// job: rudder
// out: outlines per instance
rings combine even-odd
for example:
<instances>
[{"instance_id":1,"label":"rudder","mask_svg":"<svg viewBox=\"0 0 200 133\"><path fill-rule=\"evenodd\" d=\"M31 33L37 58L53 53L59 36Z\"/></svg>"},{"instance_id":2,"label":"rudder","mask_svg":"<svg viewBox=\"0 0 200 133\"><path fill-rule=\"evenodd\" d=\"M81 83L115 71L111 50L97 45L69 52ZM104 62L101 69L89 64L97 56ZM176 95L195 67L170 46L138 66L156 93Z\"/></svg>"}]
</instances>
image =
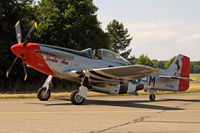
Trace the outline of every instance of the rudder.
<instances>
[{"instance_id":1,"label":"rudder","mask_svg":"<svg viewBox=\"0 0 200 133\"><path fill-rule=\"evenodd\" d=\"M190 58L185 56L183 56L182 61L182 67L180 77L184 77L189 78L190 68ZM184 91L188 89L189 87L189 81L185 80L180 80L179 83L179 90L177 91Z\"/></svg>"}]
</instances>

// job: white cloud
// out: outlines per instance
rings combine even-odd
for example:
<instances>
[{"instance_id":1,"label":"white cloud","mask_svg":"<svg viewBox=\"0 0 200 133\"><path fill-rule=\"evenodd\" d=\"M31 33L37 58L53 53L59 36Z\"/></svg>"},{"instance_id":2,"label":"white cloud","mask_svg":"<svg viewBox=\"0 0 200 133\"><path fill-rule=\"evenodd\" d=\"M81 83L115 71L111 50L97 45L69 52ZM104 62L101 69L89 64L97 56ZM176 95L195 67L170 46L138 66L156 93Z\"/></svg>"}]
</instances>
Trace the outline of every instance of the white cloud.
<instances>
[{"instance_id":1,"label":"white cloud","mask_svg":"<svg viewBox=\"0 0 200 133\"><path fill-rule=\"evenodd\" d=\"M136 56L137 57L138 57L142 54L147 54L151 59L166 60L171 58L176 55L180 54L184 54L188 56L193 60L200 60L200 24L197 24L180 20L176 21L171 20L149 21L137 21L131 20L133 21L126 22L122 22L126 28L128 28L129 33L133 38L130 47L133 49L131 54ZM102 22L102 28L105 29L107 24L114 19L105 16L101 16L97 18Z\"/></svg>"},{"instance_id":2,"label":"white cloud","mask_svg":"<svg viewBox=\"0 0 200 133\"><path fill-rule=\"evenodd\" d=\"M149 22L132 22L125 24L124 25L128 28L129 32L133 37L133 39L132 43L130 47L133 48L132 55L134 55L137 57L141 55L142 54L146 54L155 59L164 60L168 59L180 53L185 54L191 57L191 60L200 60L200 56L199 52L200 48L200 25L196 24L189 24L185 22L181 21L167 21L161 20L163 21Z\"/></svg>"},{"instance_id":3,"label":"white cloud","mask_svg":"<svg viewBox=\"0 0 200 133\"><path fill-rule=\"evenodd\" d=\"M198 41L200 46L200 33L193 33L193 34L186 36L185 36L178 40L175 41L178 43L198 43Z\"/></svg>"}]
</instances>

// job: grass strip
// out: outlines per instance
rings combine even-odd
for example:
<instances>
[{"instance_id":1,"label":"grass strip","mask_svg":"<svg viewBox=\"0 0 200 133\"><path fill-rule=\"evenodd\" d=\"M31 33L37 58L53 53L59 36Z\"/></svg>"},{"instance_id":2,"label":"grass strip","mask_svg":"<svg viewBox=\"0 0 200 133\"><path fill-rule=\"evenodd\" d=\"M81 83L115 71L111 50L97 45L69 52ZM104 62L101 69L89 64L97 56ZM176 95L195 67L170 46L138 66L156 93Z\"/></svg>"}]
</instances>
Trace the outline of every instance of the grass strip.
<instances>
[{"instance_id":1,"label":"grass strip","mask_svg":"<svg viewBox=\"0 0 200 133\"><path fill-rule=\"evenodd\" d=\"M189 93L200 92L200 83L198 82L191 82L190 84L190 88L186 91L182 92L178 92L164 91L159 91L159 92L155 94L157 95L168 94L172 94ZM12 98L16 99L17 98L21 99L26 98L37 98L37 94L35 93L32 93L28 94L0 94L0 99L8 99ZM51 93L51 98L66 97L70 97L71 92L59 92L55 93ZM110 95L106 94L94 92L89 91L88 93L88 97L104 96L108 96ZM139 91L139 95L149 95L149 93L143 91ZM125 94L125 96L127 95L131 95L129 94Z\"/></svg>"}]
</instances>

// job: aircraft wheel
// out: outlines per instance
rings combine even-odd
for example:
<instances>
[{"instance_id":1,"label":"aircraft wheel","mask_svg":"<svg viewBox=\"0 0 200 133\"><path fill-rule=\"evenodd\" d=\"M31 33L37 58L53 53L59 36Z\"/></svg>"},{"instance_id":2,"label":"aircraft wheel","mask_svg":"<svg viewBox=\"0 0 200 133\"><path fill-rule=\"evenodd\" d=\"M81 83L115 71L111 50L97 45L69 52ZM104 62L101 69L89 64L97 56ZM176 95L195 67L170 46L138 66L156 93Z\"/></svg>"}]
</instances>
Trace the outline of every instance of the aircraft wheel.
<instances>
[{"instance_id":1,"label":"aircraft wheel","mask_svg":"<svg viewBox=\"0 0 200 133\"><path fill-rule=\"evenodd\" d=\"M85 98L81 97L83 96L78 95L79 90L76 90L72 92L71 97L71 102L75 105L81 105L85 102Z\"/></svg>"},{"instance_id":2,"label":"aircraft wheel","mask_svg":"<svg viewBox=\"0 0 200 133\"><path fill-rule=\"evenodd\" d=\"M150 94L149 98L151 102L152 101L155 101L156 96L154 94Z\"/></svg>"},{"instance_id":3,"label":"aircraft wheel","mask_svg":"<svg viewBox=\"0 0 200 133\"><path fill-rule=\"evenodd\" d=\"M46 101L50 98L51 94L50 90L49 89L46 93L46 89L48 88L44 87L42 88L40 88L37 92L37 96L40 101Z\"/></svg>"}]
</instances>

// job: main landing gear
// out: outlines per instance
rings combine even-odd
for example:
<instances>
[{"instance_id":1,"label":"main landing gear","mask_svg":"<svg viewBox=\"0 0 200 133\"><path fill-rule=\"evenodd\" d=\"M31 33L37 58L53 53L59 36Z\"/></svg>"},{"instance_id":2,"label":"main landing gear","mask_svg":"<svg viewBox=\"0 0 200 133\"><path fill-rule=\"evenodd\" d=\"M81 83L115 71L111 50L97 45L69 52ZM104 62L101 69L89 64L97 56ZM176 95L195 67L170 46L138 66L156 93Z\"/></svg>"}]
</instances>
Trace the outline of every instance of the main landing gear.
<instances>
[{"instance_id":1,"label":"main landing gear","mask_svg":"<svg viewBox=\"0 0 200 133\"><path fill-rule=\"evenodd\" d=\"M72 92L71 97L71 102L75 105L82 105L85 101L87 97L88 88L89 82L89 78L86 76L85 76L83 81L82 82L80 88L79 86L79 90L74 90L76 91Z\"/></svg>"},{"instance_id":2,"label":"main landing gear","mask_svg":"<svg viewBox=\"0 0 200 133\"><path fill-rule=\"evenodd\" d=\"M74 90L76 91L72 92L71 97L71 102L75 105L82 105L85 101L87 97L87 94L89 86L89 78L86 76L85 76L83 81L82 82L80 88L79 86L79 90ZM49 75L42 87L38 90L37 95L38 99L41 101L47 101L51 96L51 92L49 88L52 80L53 78L53 76Z\"/></svg>"},{"instance_id":3,"label":"main landing gear","mask_svg":"<svg viewBox=\"0 0 200 133\"><path fill-rule=\"evenodd\" d=\"M71 102L75 105L81 105L85 102L85 98L78 94L79 92L79 90L76 90L72 92L71 95Z\"/></svg>"},{"instance_id":4,"label":"main landing gear","mask_svg":"<svg viewBox=\"0 0 200 133\"><path fill-rule=\"evenodd\" d=\"M49 88L52 80L53 78L53 76L49 75L42 87L37 91L37 96L40 101L47 101L51 96L51 92Z\"/></svg>"}]
</instances>

